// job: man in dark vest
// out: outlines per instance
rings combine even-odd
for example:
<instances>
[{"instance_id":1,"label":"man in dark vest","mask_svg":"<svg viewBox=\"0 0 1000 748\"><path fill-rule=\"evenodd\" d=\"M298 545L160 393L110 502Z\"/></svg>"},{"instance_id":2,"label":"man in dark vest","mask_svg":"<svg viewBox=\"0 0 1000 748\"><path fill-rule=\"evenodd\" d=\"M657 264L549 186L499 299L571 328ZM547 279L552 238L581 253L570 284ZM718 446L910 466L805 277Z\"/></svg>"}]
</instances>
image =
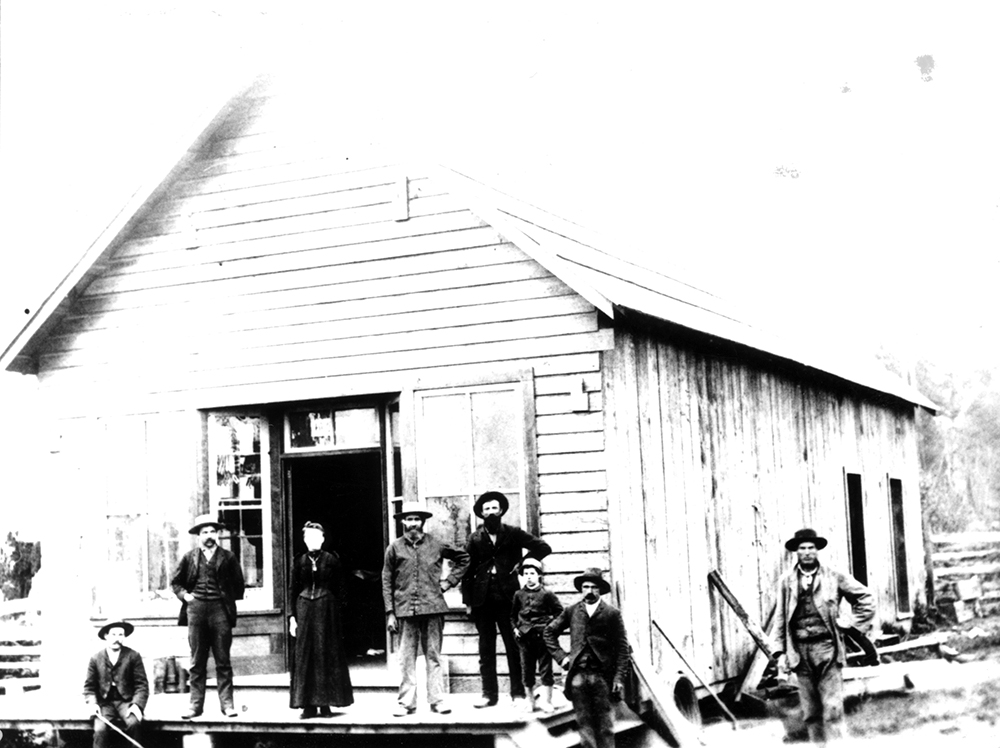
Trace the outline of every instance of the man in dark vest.
<instances>
[{"instance_id":1,"label":"man in dark vest","mask_svg":"<svg viewBox=\"0 0 1000 748\"><path fill-rule=\"evenodd\" d=\"M90 658L83 691L86 702L93 708L95 716L93 742L94 748L105 748L109 743L111 729L108 722L121 730L133 740L139 742L141 735L141 725L149 695L148 681L143 662L139 653L123 644L124 639L135 630L132 624L122 620L111 620L98 631L98 637L105 641L105 647Z\"/></svg>"},{"instance_id":2,"label":"man in dark vest","mask_svg":"<svg viewBox=\"0 0 1000 748\"><path fill-rule=\"evenodd\" d=\"M811 740L818 743L841 738L843 734L843 684L842 669L846 661L842 631L851 627L849 621L839 625L837 619L841 599L847 599L852 607L855 628L867 633L874 615L874 598L867 588L849 575L820 564L817 555L828 543L812 529L798 530L785 544L787 550L797 554L797 564L779 580L774 621L773 650L781 670L796 673L802 714Z\"/></svg>"},{"instance_id":3,"label":"man in dark vest","mask_svg":"<svg viewBox=\"0 0 1000 748\"><path fill-rule=\"evenodd\" d=\"M615 744L611 701L622 697L629 664L629 647L622 617L618 609L602 600L601 596L610 592L610 586L599 569L592 568L574 579L574 585L583 598L567 608L544 628L543 635L547 648L566 673L565 694L573 703L579 730L580 743L583 748L613 748ZM570 653L565 652L559 644L558 636L568 628L570 632Z\"/></svg>"},{"instance_id":4,"label":"man in dark vest","mask_svg":"<svg viewBox=\"0 0 1000 748\"><path fill-rule=\"evenodd\" d=\"M477 628L480 669L482 684L482 698L473 705L480 708L496 705L498 701L498 683L496 663L496 637L498 629L505 646L510 678L510 692L517 705L523 707L520 701L525 697L518 645L514 636L511 615L513 597L519 586L517 571L525 554L540 560L551 552L550 544L521 529L502 523L501 518L509 510L509 501L503 493L490 490L479 497L474 506L474 513L483 520L483 525L472 534L467 546L470 558L468 571L462 581L463 601Z\"/></svg>"},{"instance_id":5,"label":"man in dark vest","mask_svg":"<svg viewBox=\"0 0 1000 748\"><path fill-rule=\"evenodd\" d=\"M233 693L233 672L230 660L232 632L237 616L236 601L243 598L245 584L241 566L233 553L218 545L219 530L225 527L209 514L199 516L189 533L198 536L199 546L184 555L172 580L172 589L183 603L178 623L188 626L188 637L191 655L190 678L190 709L182 715L182 719L191 719L203 714L208 656L210 649L215 661L221 710L226 717L237 717Z\"/></svg>"}]
</instances>

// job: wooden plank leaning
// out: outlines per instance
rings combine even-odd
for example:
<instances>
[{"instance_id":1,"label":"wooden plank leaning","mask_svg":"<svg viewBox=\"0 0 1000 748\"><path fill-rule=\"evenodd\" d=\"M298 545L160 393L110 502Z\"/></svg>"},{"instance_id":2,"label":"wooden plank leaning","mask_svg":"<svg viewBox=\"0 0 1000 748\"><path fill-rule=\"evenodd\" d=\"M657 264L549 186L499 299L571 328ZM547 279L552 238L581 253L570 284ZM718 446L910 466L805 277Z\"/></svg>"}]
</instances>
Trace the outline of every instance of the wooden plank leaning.
<instances>
[{"instance_id":1,"label":"wooden plank leaning","mask_svg":"<svg viewBox=\"0 0 1000 748\"><path fill-rule=\"evenodd\" d=\"M774 656L770 643L769 636L755 619L751 618L725 583L718 571L714 569L708 573L709 582L716 588L735 613L756 643L758 648L753 657L748 671L744 677L735 700L739 702L744 692L753 685L754 677L758 680L763 673L767 664ZM769 618L773 618L773 607Z\"/></svg>"},{"instance_id":2,"label":"wooden plank leaning","mask_svg":"<svg viewBox=\"0 0 1000 748\"><path fill-rule=\"evenodd\" d=\"M711 687L690 664L683 654L674 644L654 618L651 623L673 650L682 663L714 700L726 716L732 723L734 731L738 729L738 722L736 718Z\"/></svg>"}]
</instances>

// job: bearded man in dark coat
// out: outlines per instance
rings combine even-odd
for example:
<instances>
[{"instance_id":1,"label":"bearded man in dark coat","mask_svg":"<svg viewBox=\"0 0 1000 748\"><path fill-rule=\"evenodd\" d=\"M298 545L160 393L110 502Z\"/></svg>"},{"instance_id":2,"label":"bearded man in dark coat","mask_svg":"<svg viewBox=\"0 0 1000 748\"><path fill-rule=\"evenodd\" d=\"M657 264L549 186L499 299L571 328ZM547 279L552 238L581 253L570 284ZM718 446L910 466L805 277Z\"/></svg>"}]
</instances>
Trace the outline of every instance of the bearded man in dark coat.
<instances>
[{"instance_id":1,"label":"bearded man in dark coat","mask_svg":"<svg viewBox=\"0 0 1000 748\"><path fill-rule=\"evenodd\" d=\"M516 705L523 709L525 694L518 645L514 636L511 614L514 595L520 587L517 572L525 555L541 560L552 551L549 544L524 530L503 523L501 518L509 510L509 501L502 492L490 491L479 496L474 506L474 513L483 520L483 525L472 534L467 546L470 559L469 571L462 580L463 601L477 628L482 689L482 698L473 704L477 708L490 707L498 703L498 681L496 663L496 638L498 630L504 643L510 676L510 694Z\"/></svg>"}]
</instances>

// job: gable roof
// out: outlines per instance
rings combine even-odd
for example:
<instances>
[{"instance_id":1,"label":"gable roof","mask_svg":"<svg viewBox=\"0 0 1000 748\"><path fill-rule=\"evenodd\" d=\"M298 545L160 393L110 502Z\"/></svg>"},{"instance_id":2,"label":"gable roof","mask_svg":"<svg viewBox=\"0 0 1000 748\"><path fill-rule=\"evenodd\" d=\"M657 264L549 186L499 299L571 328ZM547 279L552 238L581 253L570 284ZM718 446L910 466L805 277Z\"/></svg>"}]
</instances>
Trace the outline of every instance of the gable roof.
<instances>
[{"instance_id":1,"label":"gable roof","mask_svg":"<svg viewBox=\"0 0 1000 748\"><path fill-rule=\"evenodd\" d=\"M630 262L604 249L606 240L580 226L511 197L447 167L436 167L433 174L448 183L451 192L464 200L472 211L613 320L625 309L785 359L933 411L937 407L914 388L872 361L849 361L840 352L835 356L823 348L810 348L800 341L790 342L748 324L739 312L722 299L679 278ZM67 313L80 291L99 275L109 257L192 160L248 89L243 89L220 109L202 113L174 148L166 153L148 183L142 185L38 308L0 356L0 368L31 374L34 351Z\"/></svg>"},{"instance_id":2,"label":"gable roof","mask_svg":"<svg viewBox=\"0 0 1000 748\"><path fill-rule=\"evenodd\" d=\"M615 309L631 310L705 334L752 348L934 411L938 407L916 389L874 361L802 341L792 341L751 325L736 307L723 299L684 280L627 260L602 248L607 243L604 238L582 227L497 191L467 176L451 171L449 177L457 189L469 196L474 211L610 317L615 317Z\"/></svg>"}]
</instances>

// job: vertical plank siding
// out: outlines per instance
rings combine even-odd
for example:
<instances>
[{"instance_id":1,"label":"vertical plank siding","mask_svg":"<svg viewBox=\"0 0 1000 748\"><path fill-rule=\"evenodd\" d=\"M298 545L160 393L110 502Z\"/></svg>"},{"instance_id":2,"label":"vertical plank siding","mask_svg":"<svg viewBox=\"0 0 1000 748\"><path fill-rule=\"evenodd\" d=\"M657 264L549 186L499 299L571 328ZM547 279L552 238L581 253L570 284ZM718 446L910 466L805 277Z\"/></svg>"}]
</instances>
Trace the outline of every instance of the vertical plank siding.
<instances>
[{"instance_id":1,"label":"vertical plank siding","mask_svg":"<svg viewBox=\"0 0 1000 748\"><path fill-rule=\"evenodd\" d=\"M607 458L610 535L616 585L637 646L659 664L663 645L649 629L654 618L707 679L717 682L738 676L755 647L736 616L707 584L706 573L716 567L747 610L762 620L771 609L777 577L793 561L782 545L798 527L813 526L831 540L824 561L841 568L849 568L844 470L863 475L870 585L877 599L879 622L897 620L892 566L887 476L903 481L907 539L910 549L921 549L914 419L908 410L882 406L860 395L833 391L754 364L725 359L619 328L614 353L606 356L606 392L609 441ZM923 569L919 553L909 554L909 590L922 596Z\"/></svg>"}]
</instances>

